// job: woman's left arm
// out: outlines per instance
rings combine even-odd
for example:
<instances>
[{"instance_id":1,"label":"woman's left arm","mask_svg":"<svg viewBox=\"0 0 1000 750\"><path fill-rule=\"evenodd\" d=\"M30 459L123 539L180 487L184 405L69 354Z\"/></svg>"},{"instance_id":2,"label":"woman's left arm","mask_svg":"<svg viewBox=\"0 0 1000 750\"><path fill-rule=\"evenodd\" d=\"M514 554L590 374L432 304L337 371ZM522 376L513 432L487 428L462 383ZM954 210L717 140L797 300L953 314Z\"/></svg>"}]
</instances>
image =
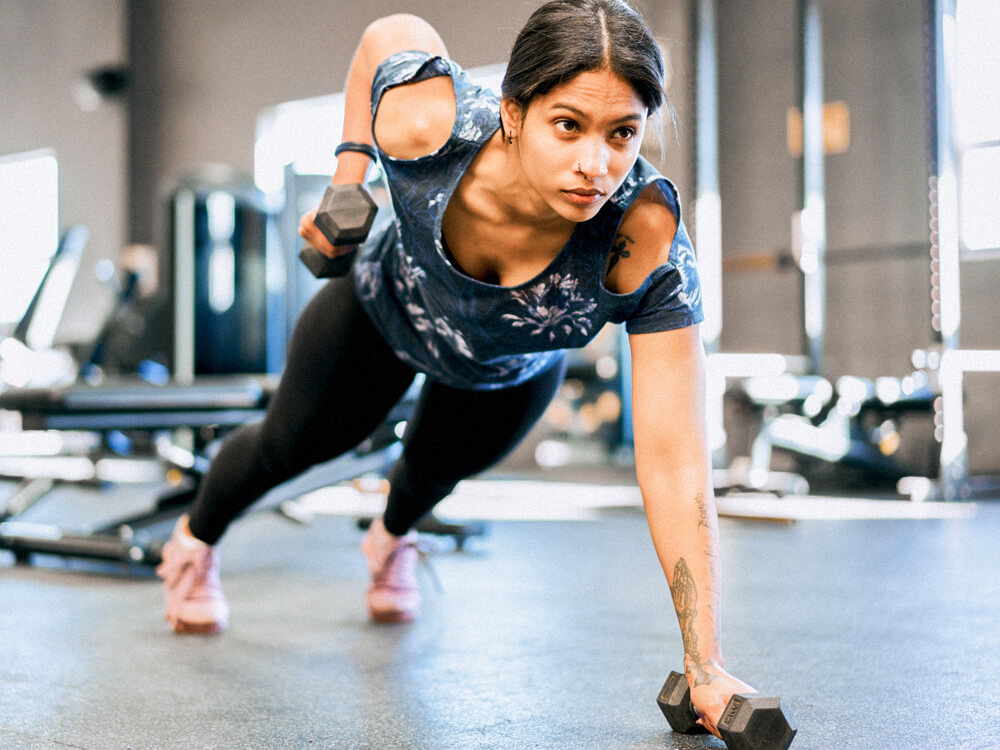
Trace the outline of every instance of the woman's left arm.
<instances>
[{"instance_id":1,"label":"woman's left arm","mask_svg":"<svg viewBox=\"0 0 1000 750\"><path fill-rule=\"evenodd\" d=\"M753 692L751 687L724 672L720 636L720 570L717 520L711 476L711 462L705 412L705 358L697 325L672 330L631 334L633 420L637 474L653 542L671 591L684 645L684 670L691 689L691 698L704 726L717 735L716 726L733 692ZM626 211L608 263L607 284L614 292L627 293L637 289L654 269L669 261L679 222L659 186L648 186Z\"/></svg>"},{"instance_id":2,"label":"woman's left arm","mask_svg":"<svg viewBox=\"0 0 1000 750\"><path fill-rule=\"evenodd\" d=\"M692 703L702 716L701 723L717 735L716 726L732 693L753 691L751 687L724 672L720 636L720 572L718 532L705 413L705 360L697 325L680 329L631 335L633 418L637 475L653 543L671 591L684 646L684 670L690 686Z\"/></svg>"}]
</instances>

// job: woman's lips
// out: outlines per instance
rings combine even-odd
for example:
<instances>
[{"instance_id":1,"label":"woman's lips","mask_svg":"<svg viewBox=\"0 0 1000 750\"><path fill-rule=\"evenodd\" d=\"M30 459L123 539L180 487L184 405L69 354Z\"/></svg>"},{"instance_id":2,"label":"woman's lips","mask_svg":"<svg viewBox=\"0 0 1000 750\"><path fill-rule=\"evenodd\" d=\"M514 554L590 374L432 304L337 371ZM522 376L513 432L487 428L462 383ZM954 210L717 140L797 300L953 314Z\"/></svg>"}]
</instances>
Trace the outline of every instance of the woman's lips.
<instances>
[{"instance_id":1,"label":"woman's lips","mask_svg":"<svg viewBox=\"0 0 1000 750\"><path fill-rule=\"evenodd\" d=\"M598 190L592 189L574 189L562 191L571 202L577 205L587 206L596 204L603 198L604 194Z\"/></svg>"}]
</instances>

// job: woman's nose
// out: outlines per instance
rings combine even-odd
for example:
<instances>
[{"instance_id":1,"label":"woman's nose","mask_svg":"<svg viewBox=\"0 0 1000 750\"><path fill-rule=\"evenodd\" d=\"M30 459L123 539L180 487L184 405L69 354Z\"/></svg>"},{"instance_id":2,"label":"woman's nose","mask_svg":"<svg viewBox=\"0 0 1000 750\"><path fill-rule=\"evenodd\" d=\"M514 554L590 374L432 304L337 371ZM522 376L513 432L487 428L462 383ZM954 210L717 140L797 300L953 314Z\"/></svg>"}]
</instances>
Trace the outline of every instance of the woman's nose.
<instances>
[{"instance_id":1,"label":"woman's nose","mask_svg":"<svg viewBox=\"0 0 1000 750\"><path fill-rule=\"evenodd\" d=\"M608 165L609 155L606 147L603 143L580 149L576 166L577 171L589 180L606 175L608 171Z\"/></svg>"}]
</instances>

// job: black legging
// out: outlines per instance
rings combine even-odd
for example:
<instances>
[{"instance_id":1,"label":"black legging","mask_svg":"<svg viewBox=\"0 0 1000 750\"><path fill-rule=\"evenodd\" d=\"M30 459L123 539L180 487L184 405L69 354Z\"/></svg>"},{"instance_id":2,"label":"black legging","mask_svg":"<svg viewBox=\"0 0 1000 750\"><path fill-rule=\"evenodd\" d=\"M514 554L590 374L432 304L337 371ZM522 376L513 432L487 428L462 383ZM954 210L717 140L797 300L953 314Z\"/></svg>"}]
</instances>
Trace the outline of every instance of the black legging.
<instances>
[{"instance_id":1,"label":"black legging","mask_svg":"<svg viewBox=\"0 0 1000 750\"><path fill-rule=\"evenodd\" d=\"M189 517L193 535L211 544L216 543L232 520L270 489L315 465L343 454L363 441L384 419L412 383L416 373L396 357L358 303L351 276L329 281L311 300L296 323L283 376L262 422L242 427L226 438L201 485ZM427 380L405 432L403 453L390 471L390 492L384 517L385 527L400 536L450 492L458 482L495 464L517 445L544 411L563 379L566 364L562 361L528 382L511 388L478 391L457 389Z\"/></svg>"}]
</instances>

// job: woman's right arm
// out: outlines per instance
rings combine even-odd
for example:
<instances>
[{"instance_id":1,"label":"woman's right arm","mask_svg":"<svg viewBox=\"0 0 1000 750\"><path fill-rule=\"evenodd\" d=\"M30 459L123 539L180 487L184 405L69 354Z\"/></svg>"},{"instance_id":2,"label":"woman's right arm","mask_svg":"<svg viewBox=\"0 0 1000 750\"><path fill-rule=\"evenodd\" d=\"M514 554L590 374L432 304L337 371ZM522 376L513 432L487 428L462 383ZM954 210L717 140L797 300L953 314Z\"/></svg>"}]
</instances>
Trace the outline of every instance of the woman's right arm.
<instances>
[{"instance_id":1,"label":"woman's right arm","mask_svg":"<svg viewBox=\"0 0 1000 750\"><path fill-rule=\"evenodd\" d=\"M377 19L366 28L351 63L345 86L345 110L342 140L373 145L371 102L371 88L376 70L383 61L397 52L418 50L447 57L446 47L434 28L420 17L407 14L397 14ZM413 158L429 153L446 141L454 124L455 102L451 78L437 77L419 83L391 88L383 97L373 126L380 147L387 153L400 158ZM370 158L362 153L346 151L338 156L332 184L364 183L371 164ZM320 251L332 255L335 250L314 224L315 209L301 217L299 234Z\"/></svg>"}]
</instances>

